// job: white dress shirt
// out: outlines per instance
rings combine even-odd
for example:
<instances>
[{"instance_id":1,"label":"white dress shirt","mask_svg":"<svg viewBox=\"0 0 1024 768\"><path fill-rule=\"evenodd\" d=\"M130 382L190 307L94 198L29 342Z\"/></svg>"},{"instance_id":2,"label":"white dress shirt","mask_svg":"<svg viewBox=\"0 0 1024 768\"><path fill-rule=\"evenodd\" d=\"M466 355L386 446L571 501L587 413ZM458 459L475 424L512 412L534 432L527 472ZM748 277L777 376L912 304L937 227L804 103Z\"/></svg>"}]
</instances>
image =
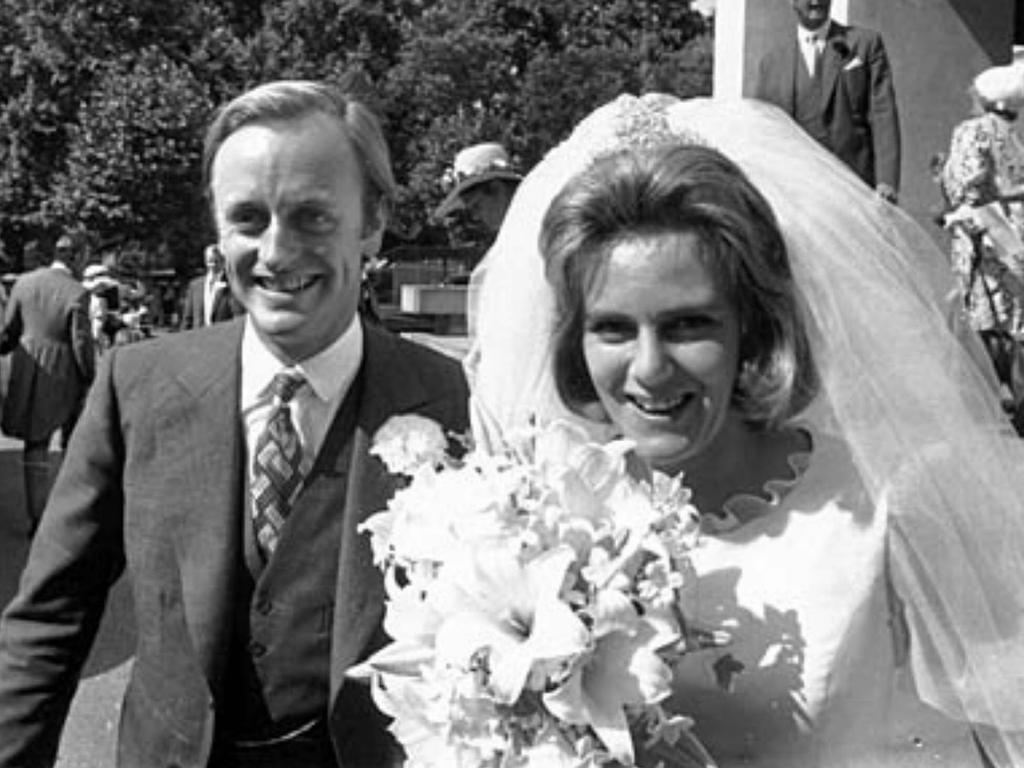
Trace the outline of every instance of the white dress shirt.
<instances>
[{"instance_id":1,"label":"white dress shirt","mask_svg":"<svg viewBox=\"0 0 1024 768\"><path fill-rule=\"evenodd\" d=\"M291 415L302 446L302 474L307 475L322 445L331 424L360 367L363 354L363 328L357 315L346 331L332 344L320 353L293 366L283 365L264 344L253 327L251 318L247 318L242 340L241 355L241 382L240 403L246 447L246 499L252 478L252 459L258 437L264 430L272 409L271 381L276 374L288 368L301 372L307 383L298 390L290 404Z\"/></svg>"},{"instance_id":2,"label":"white dress shirt","mask_svg":"<svg viewBox=\"0 0 1024 768\"><path fill-rule=\"evenodd\" d=\"M813 77L817 74L815 70L815 65L818 55L823 52L831 22L827 22L815 30L810 30L798 25L797 34L800 50L809 74Z\"/></svg>"},{"instance_id":3,"label":"white dress shirt","mask_svg":"<svg viewBox=\"0 0 1024 768\"><path fill-rule=\"evenodd\" d=\"M212 325L214 305L219 292L227 288L226 278L222 272L207 272L204 281L203 314L203 322L204 326Z\"/></svg>"}]
</instances>

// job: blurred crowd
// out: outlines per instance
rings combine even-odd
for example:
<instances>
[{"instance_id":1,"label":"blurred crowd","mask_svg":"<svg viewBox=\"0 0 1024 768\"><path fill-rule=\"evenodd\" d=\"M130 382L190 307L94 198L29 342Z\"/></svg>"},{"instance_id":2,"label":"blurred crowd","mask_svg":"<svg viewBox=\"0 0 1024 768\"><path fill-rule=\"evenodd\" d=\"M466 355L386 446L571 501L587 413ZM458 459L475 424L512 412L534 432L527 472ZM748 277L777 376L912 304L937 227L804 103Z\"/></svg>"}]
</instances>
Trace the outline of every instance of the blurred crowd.
<instances>
[{"instance_id":1,"label":"blurred crowd","mask_svg":"<svg viewBox=\"0 0 1024 768\"><path fill-rule=\"evenodd\" d=\"M161 283L119 273L104 263L84 263L72 237L62 234L49 254L43 254L39 266L19 275L7 274L0 281L0 353L3 357L2 396L2 432L24 442L22 463L29 534L33 535L48 496L54 470L49 451L54 435L59 432L62 452L77 421L96 368L97 359L113 346L138 342L167 331L200 327L242 313L227 287L222 256L212 244L206 251L206 271L180 290L177 282Z\"/></svg>"},{"instance_id":2,"label":"blurred crowd","mask_svg":"<svg viewBox=\"0 0 1024 768\"><path fill-rule=\"evenodd\" d=\"M68 273L75 277L88 294L87 308L90 332L99 353L116 344L128 343L151 337L157 333L198 327L237 314L237 306L228 311L219 308L220 303L232 303L221 263L213 270L207 255L207 272L185 283L175 275L170 279L144 279L103 263L88 263L77 269L72 239L66 235L59 238L53 252L54 259L68 268ZM0 275L0 311L5 306L20 275L15 273ZM209 318L204 315L203 291L196 298L195 287L202 284L215 286L213 297L218 304ZM216 252L215 245L206 250Z\"/></svg>"}]
</instances>

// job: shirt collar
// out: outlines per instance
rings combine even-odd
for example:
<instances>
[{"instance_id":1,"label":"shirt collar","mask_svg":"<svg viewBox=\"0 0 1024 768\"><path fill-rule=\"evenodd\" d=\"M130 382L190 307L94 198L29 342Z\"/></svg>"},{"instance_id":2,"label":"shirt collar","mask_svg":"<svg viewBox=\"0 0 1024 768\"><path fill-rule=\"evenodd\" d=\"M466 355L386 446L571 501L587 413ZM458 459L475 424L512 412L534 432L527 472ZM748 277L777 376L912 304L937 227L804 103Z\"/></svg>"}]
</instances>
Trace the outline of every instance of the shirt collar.
<instances>
[{"instance_id":1,"label":"shirt collar","mask_svg":"<svg viewBox=\"0 0 1024 768\"><path fill-rule=\"evenodd\" d=\"M317 354L291 367L301 372L306 379L314 395L323 402L330 403L340 399L347 391L360 367L363 354L363 327L357 314L346 330L329 346ZM244 411L258 402L265 394L274 375L286 367L267 347L256 332L251 317L247 316L241 347L241 406Z\"/></svg>"},{"instance_id":2,"label":"shirt collar","mask_svg":"<svg viewBox=\"0 0 1024 768\"><path fill-rule=\"evenodd\" d=\"M51 268L70 274L71 272L70 268L61 260L54 258L51 263Z\"/></svg>"},{"instance_id":3,"label":"shirt collar","mask_svg":"<svg viewBox=\"0 0 1024 768\"><path fill-rule=\"evenodd\" d=\"M797 29L798 38L801 42L808 43L812 41L817 42L824 42L827 38L832 23L830 19L815 30L810 30L798 24Z\"/></svg>"}]
</instances>

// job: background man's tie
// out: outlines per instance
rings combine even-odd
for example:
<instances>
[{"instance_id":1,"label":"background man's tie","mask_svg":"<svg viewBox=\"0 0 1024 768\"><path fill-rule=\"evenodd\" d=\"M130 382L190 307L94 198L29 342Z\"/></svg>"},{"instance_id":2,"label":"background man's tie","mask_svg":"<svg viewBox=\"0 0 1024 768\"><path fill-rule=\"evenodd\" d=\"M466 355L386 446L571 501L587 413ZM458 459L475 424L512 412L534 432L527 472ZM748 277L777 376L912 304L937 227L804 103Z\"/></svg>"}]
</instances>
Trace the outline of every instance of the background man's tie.
<instances>
[{"instance_id":1,"label":"background man's tie","mask_svg":"<svg viewBox=\"0 0 1024 768\"><path fill-rule=\"evenodd\" d=\"M274 398L273 407L265 428L257 440L253 464L252 494L254 527L257 543L265 561L274 553L283 526L302 483L301 470L302 450L298 435L291 418L290 401L305 381L299 372L286 370L275 375L271 383L271 388Z\"/></svg>"},{"instance_id":2,"label":"background man's tie","mask_svg":"<svg viewBox=\"0 0 1024 768\"><path fill-rule=\"evenodd\" d=\"M822 66L824 45L824 40L816 39L812 42L813 50L811 77L814 78L820 78Z\"/></svg>"},{"instance_id":3,"label":"background man's tie","mask_svg":"<svg viewBox=\"0 0 1024 768\"><path fill-rule=\"evenodd\" d=\"M824 45L825 41L813 34L808 34L802 37L803 50L806 51L803 55L804 61L807 67L809 74L812 79L820 76Z\"/></svg>"}]
</instances>

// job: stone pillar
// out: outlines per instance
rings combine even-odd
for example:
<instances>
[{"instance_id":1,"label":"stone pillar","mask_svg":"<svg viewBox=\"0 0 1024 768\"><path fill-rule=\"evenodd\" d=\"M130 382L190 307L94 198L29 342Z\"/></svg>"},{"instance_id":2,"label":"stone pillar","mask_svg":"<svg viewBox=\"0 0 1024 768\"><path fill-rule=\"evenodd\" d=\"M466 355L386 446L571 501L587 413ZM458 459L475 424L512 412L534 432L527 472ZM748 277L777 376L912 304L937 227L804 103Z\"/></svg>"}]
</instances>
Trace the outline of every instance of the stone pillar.
<instances>
[{"instance_id":1,"label":"stone pillar","mask_svg":"<svg viewBox=\"0 0 1024 768\"><path fill-rule=\"evenodd\" d=\"M901 123L902 145L901 205L941 242L945 241L930 217L941 200L930 174L930 158L937 152L947 152L952 128L969 113L970 103L966 90L975 75L990 65L1007 63L1012 59L1015 0L884 0L833 0L832 15L837 21L878 29L883 35L891 64ZM759 59L776 41L794 34L795 22L790 0L718 0L715 15L715 59L714 90L715 96L745 96L753 85Z\"/></svg>"},{"instance_id":2,"label":"stone pillar","mask_svg":"<svg viewBox=\"0 0 1024 768\"><path fill-rule=\"evenodd\" d=\"M748 31L747 21L749 0L720 0L715 8L714 23L714 51L713 94L717 97L736 97L742 94L746 77L746 54ZM756 73L756 67L752 72Z\"/></svg>"}]
</instances>

